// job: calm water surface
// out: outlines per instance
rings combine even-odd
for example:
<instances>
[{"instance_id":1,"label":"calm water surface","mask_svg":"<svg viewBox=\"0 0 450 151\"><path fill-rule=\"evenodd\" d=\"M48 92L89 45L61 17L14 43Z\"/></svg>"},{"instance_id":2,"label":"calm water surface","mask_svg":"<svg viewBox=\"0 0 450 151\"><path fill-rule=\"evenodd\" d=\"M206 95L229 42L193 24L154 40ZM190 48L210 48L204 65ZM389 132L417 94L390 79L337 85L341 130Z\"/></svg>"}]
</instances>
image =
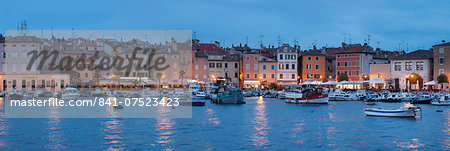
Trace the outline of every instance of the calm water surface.
<instances>
[{"instance_id":1,"label":"calm water surface","mask_svg":"<svg viewBox=\"0 0 450 151\"><path fill-rule=\"evenodd\" d=\"M170 150L260 150L266 149L287 150L383 150L387 149L404 150L450 150L450 107L443 107L427 105L419 105L423 110L423 118L420 120L404 118L366 117L363 111L366 105L362 102L332 102L328 105L304 105L288 104L276 99L246 98L247 104L239 105L219 105L207 103L205 107L193 107L193 119L41 119L4 119L4 108L0 108L0 149L5 150L19 149L24 150L80 150L84 149L107 150L135 150L139 149ZM399 107L403 105L398 103L378 103L379 106ZM435 112L441 109L445 112Z\"/></svg>"}]
</instances>

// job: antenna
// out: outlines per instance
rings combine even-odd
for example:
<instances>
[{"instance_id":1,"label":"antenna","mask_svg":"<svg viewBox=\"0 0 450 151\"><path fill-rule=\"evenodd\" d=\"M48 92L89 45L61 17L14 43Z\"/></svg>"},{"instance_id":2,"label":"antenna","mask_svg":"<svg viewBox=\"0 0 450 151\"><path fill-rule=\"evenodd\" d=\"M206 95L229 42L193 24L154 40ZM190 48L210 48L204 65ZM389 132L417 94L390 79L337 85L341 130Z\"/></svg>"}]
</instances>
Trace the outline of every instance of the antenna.
<instances>
[{"instance_id":1,"label":"antenna","mask_svg":"<svg viewBox=\"0 0 450 151\"><path fill-rule=\"evenodd\" d=\"M246 36L246 45L248 45L248 36Z\"/></svg>"},{"instance_id":2,"label":"antenna","mask_svg":"<svg viewBox=\"0 0 450 151\"><path fill-rule=\"evenodd\" d=\"M351 38L351 34L349 33L348 32L349 37L349 41L350 45L352 42Z\"/></svg>"},{"instance_id":3,"label":"antenna","mask_svg":"<svg viewBox=\"0 0 450 151\"><path fill-rule=\"evenodd\" d=\"M264 35L262 34L260 34L259 37L260 39L259 44L262 49L263 43L263 39Z\"/></svg>"},{"instance_id":4,"label":"antenna","mask_svg":"<svg viewBox=\"0 0 450 151\"><path fill-rule=\"evenodd\" d=\"M367 43L369 46L370 43L370 39L371 35L369 34L367 39Z\"/></svg>"},{"instance_id":5,"label":"antenna","mask_svg":"<svg viewBox=\"0 0 450 151\"><path fill-rule=\"evenodd\" d=\"M278 42L278 46L279 48L282 42L282 40L279 34L277 38Z\"/></svg>"}]
</instances>

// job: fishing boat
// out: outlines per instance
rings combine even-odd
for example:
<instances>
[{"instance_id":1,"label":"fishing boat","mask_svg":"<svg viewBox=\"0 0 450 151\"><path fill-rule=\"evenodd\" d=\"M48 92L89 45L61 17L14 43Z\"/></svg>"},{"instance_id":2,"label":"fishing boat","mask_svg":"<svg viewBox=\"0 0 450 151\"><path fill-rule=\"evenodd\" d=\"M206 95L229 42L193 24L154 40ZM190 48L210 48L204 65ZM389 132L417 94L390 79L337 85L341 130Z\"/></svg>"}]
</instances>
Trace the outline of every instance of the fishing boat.
<instances>
[{"instance_id":1,"label":"fishing boat","mask_svg":"<svg viewBox=\"0 0 450 151\"><path fill-rule=\"evenodd\" d=\"M237 88L235 88L228 86L223 86L222 88L216 89L214 93L213 92L212 97L211 99L212 103L223 104L245 104L244 100L243 99L243 95L241 90Z\"/></svg>"},{"instance_id":2,"label":"fishing boat","mask_svg":"<svg viewBox=\"0 0 450 151\"><path fill-rule=\"evenodd\" d=\"M440 96L440 98L436 100L431 102L432 105L443 106L449 106L450 104L450 94L447 94Z\"/></svg>"},{"instance_id":3,"label":"fishing boat","mask_svg":"<svg viewBox=\"0 0 450 151\"><path fill-rule=\"evenodd\" d=\"M420 112L420 117L421 115L421 108L419 107L409 105L409 106L402 107L398 109L392 109L374 108L366 108L365 110L365 114L368 116L373 116L392 117L416 117Z\"/></svg>"},{"instance_id":4,"label":"fishing boat","mask_svg":"<svg viewBox=\"0 0 450 151\"><path fill-rule=\"evenodd\" d=\"M68 87L66 88L65 88L61 96L63 100L74 100L80 97L80 94L76 88Z\"/></svg>"},{"instance_id":5,"label":"fishing boat","mask_svg":"<svg viewBox=\"0 0 450 151\"><path fill-rule=\"evenodd\" d=\"M299 91L290 91L286 92L286 97L287 103L306 104L328 104L329 99L328 94L323 94L323 89L319 87L309 87Z\"/></svg>"}]
</instances>

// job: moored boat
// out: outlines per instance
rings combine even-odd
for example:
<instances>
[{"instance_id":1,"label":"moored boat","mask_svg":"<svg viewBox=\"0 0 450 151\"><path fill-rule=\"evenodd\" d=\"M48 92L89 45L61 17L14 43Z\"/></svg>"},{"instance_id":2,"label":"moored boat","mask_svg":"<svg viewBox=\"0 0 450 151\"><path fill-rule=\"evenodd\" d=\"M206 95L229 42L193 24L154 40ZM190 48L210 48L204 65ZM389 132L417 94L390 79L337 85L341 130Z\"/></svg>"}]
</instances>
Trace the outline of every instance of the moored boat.
<instances>
[{"instance_id":1,"label":"moored boat","mask_svg":"<svg viewBox=\"0 0 450 151\"><path fill-rule=\"evenodd\" d=\"M431 102L432 105L443 106L449 106L450 104L450 94L446 94L441 96L439 96L441 97L436 100Z\"/></svg>"},{"instance_id":2,"label":"moored boat","mask_svg":"<svg viewBox=\"0 0 450 151\"><path fill-rule=\"evenodd\" d=\"M76 88L68 87L66 88L65 88L61 96L62 99L65 100L74 100L80 97L80 94Z\"/></svg>"},{"instance_id":3,"label":"moored boat","mask_svg":"<svg viewBox=\"0 0 450 151\"><path fill-rule=\"evenodd\" d=\"M290 91L286 92L286 101L287 103L306 104L328 104L329 99L328 94L323 94L323 89L319 87L310 87L300 91Z\"/></svg>"},{"instance_id":4,"label":"moored boat","mask_svg":"<svg viewBox=\"0 0 450 151\"><path fill-rule=\"evenodd\" d=\"M405 106L407 107L402 107L398 109L392 109L374 108L366 108L365 110L365 114L368 116L374 116L391 117L414 117L419 116L419 112L421 117L421 109L420 107L410 106Z\"/></svg>"}]
</instances>

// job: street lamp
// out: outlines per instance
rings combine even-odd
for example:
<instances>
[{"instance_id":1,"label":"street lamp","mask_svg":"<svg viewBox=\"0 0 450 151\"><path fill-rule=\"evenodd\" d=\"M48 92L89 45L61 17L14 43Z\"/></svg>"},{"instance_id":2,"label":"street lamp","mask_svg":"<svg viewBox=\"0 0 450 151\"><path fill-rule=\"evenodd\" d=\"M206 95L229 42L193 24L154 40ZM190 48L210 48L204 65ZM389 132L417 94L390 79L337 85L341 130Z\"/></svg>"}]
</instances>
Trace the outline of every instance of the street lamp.
<instances>
[{"instance_id":1,"label":"street lamp","mask_svg":"<svg viewBox=\"0 0 450 151\"><path fill-rule=\"evenodd\" d=\"M300 76L298 74L297 79L297 86L300 82Z\"/></svg>"}]
</instances>

